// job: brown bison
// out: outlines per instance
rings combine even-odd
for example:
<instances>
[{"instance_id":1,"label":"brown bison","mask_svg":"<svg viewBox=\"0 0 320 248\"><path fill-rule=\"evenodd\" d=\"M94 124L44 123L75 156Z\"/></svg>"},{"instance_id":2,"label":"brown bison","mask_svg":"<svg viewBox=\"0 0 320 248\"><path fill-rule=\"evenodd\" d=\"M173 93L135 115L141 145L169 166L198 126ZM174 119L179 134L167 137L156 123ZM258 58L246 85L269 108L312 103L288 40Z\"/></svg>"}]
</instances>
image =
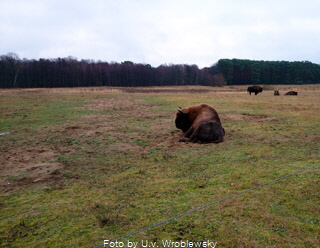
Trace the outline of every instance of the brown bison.
<instances>
[{"instance_id":1,"label":"brown bison","mask_svg":"<svg viewBox=\"0 0 320 248\"><path fill-rule=\"evenodd\" d=\"M221 124L219 116L216 110L210 106L206 104L201 104L185 108L178 108L176 115L175 124L177 128L183 131L186 138L178 140L181 142L190 142L207 143L211 142L216 143L222 142L225 134L225 131Z\"/></svg>"},{"instance_id":2,"label":"brown bison","mask_svg":"<svg viewBox=\"0 0 320 248\"><path fill-rule=\"evenodd\" d=\"M259 92L260 94L263 90L264 89L260 86L249 86L247 90L249 92L250 96L252 92L254 92L256 96Z\"/></svg>"},{"instance_id":3,"label":"brown bison","mask_svg":"<svg viewBox=\"0 0 320 248\"><path fill-rule=\"evenodd\" d=\"M274 90L274 94L275 96L279 96L280 94L278 90Z\"/></svg>"},{"instance_id":4,"label":"brown bison","mask_svg":"<svg viewBox=\"0 0 320 248\"><path fill-rule=\"evenodd\" d=\"M286 95L298 95L298 92L294 91L290 91L286 93L284 94Z\"/></svg>"}]
</instances>

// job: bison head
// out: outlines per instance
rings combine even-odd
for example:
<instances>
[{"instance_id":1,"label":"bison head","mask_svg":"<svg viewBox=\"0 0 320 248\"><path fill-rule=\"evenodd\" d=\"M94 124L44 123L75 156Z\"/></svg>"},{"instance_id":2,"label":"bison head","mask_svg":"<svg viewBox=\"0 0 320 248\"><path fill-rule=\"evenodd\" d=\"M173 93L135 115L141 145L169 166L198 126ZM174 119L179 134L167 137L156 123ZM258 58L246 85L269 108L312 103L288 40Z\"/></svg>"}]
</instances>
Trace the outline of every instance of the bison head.
<instances>
[{"instance_id":1,"label":"bison head","mask_svg":"<svg viewBox=\"0 0 320 248\"><path fill-rule=\"evenodd\" d=\"M188 131L188 130L191 126L192 123L190 122L188 118L188 114L183 112L184 111L180 108L178 109L177 110L176 118L175 120L175 124L177 128L182 130L184 133Z\"/></svg>"}]
</instances>

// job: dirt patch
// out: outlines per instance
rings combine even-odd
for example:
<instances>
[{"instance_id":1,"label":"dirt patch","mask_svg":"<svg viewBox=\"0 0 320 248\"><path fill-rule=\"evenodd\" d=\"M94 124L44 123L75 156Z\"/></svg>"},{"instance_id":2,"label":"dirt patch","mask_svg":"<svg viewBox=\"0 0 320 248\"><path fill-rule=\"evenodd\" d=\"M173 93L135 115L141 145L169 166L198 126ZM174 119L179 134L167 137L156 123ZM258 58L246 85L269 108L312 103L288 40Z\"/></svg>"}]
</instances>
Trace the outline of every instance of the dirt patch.
<instances>
[{"instance_id":1,"label":"dirt patch","mask_svg":"<svg viewBox=\"0 0 320 248\"><path fill-rule=\"evenodd\" d=\"M320 134L309 134L311 135L306 135L303 137L302 138L303 141L310 143L319 143L320 141Z\"/></svg>"},{"instance_id":2,"label":"dirt patch","mask_svg":"<svg viewBox=\"0 0 320 248\"><path fill-rule=\"evenodd\" d=\"M278 121L276 118L265 115L259 115L241 114L222 114L220 115L221 119L223 119L237 121L241 121L258 122L276 122Z\"/></svg>"},{"instance_id":3,"label":"dirt patch","mask_svg":"<svg viewBox=\"0 0 320 248\"><path fill-rule=\"evenodd\" d=\"M41 146L33 148L25 149L22 147L16 147L12 149L5 150L0 158L0 164L3 164L0 168L0 172L1 176L0 181L0 186L4 191L8 191L17 186L42 182L54 177L57 178L59 173L56 173L64 166L57 161L58 154L53 150L47 147Z\"/></svg>"}]
</instances>

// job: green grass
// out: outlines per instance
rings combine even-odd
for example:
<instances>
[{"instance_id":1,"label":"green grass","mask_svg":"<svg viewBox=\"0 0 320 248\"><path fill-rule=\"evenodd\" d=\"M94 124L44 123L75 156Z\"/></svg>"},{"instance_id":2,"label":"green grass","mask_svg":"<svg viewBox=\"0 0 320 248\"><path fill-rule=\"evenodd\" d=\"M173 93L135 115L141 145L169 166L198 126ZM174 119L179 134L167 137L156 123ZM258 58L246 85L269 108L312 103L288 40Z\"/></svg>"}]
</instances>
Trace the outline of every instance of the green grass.
<instances>
[{"instance_id":1,"label":"green grass","mask_svg":"<svg viewBox=\"0 0 320 248\"><path fill-rule=\"evenodd\" d=\"M43 162L59 163L61 166L54 175L49 174L42 182L20 184L26 175L0 175L0 179L15 186L10 187L4 186L0 201L0 247L94 247L101 244L104 239L114 239L209 203L310 166L320 163L320 103L319 92L291 97L275 98L270 91L251 97L240 92L225 93L214 92L202 94L183 93L139 94L94 92L83 96L70 93L66 94L26 95L22 97L14 94L2 96L0 132L13 132L0 138L0 148L3 153L14 154L15 149L21 152L31 147L37 151L45 148L54 151L54 156L41 158ZM296 175L228 200L144 232L128 237L132 241L150 240L160 245L162 240L184 240L195 241L210 240L218 242L217 247L318 247L320 230L319 168ZM218 144L188 144L175 142L179 138L175 132L174 119L176 107L196 104L202 102L210 104L219 112L226 133L225 142ZM24 171L30 179L34 176L28 171ZM38 161L36 157L25 161L29 162ZM17 159L23 154L17 153Z\"/></svg>"},{"instance_id":2,"label":"green grass","mask_svg":"<svg viewBox=\"0 0 320 248\"><path fill-rule=\"evenodd\" d=\"M82 105L83 103L80 98L72 97L66 99L63 97L58 100L53 96L35 96L31 95L23 96L10 96L1 96L3 102L0 106L1 111L4 115L0 122L0 132L6 132L10 130L28 128L33 129L37 129L45 126L58 124L62 122L68 122L80 115L88 112L75 108Z\"/></svg>"}]
</instances>

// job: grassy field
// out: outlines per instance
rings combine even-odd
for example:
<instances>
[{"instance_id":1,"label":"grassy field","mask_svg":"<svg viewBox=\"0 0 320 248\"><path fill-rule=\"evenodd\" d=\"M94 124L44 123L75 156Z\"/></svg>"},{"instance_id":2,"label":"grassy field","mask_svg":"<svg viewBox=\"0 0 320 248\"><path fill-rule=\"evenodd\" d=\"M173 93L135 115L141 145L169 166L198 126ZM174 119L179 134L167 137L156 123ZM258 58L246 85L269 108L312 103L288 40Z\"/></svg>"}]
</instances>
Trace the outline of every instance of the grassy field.
<instances>
[{"instance_id":1,"label":"grassy field","mask_svg":"<svg viewBox=\"0 0 320 248\"><path fill-rule=\"evenodd\" d=\"M0 90L0 213L0 247L97 247L105 240L111 240L128 234L188 211L277 178L320 163L320 85L305 85L300 86L276 86L282 96L273 96L272 86L257 96L247 94L244 87L219 87L116 88L31 89L27 90ZM122 240L140 242L138 247L155 242L161 248L163 240L182 241L217 241L216 247L320 247L320 166L230 199ZM225 142L217 144L178 143L183 134L173 126L177 106L185 107L199 103L211 104L218 112L226 132ZM299 96L283 96L284 91L292 89L299 91Z\"/></svg>"}]
</instances>

